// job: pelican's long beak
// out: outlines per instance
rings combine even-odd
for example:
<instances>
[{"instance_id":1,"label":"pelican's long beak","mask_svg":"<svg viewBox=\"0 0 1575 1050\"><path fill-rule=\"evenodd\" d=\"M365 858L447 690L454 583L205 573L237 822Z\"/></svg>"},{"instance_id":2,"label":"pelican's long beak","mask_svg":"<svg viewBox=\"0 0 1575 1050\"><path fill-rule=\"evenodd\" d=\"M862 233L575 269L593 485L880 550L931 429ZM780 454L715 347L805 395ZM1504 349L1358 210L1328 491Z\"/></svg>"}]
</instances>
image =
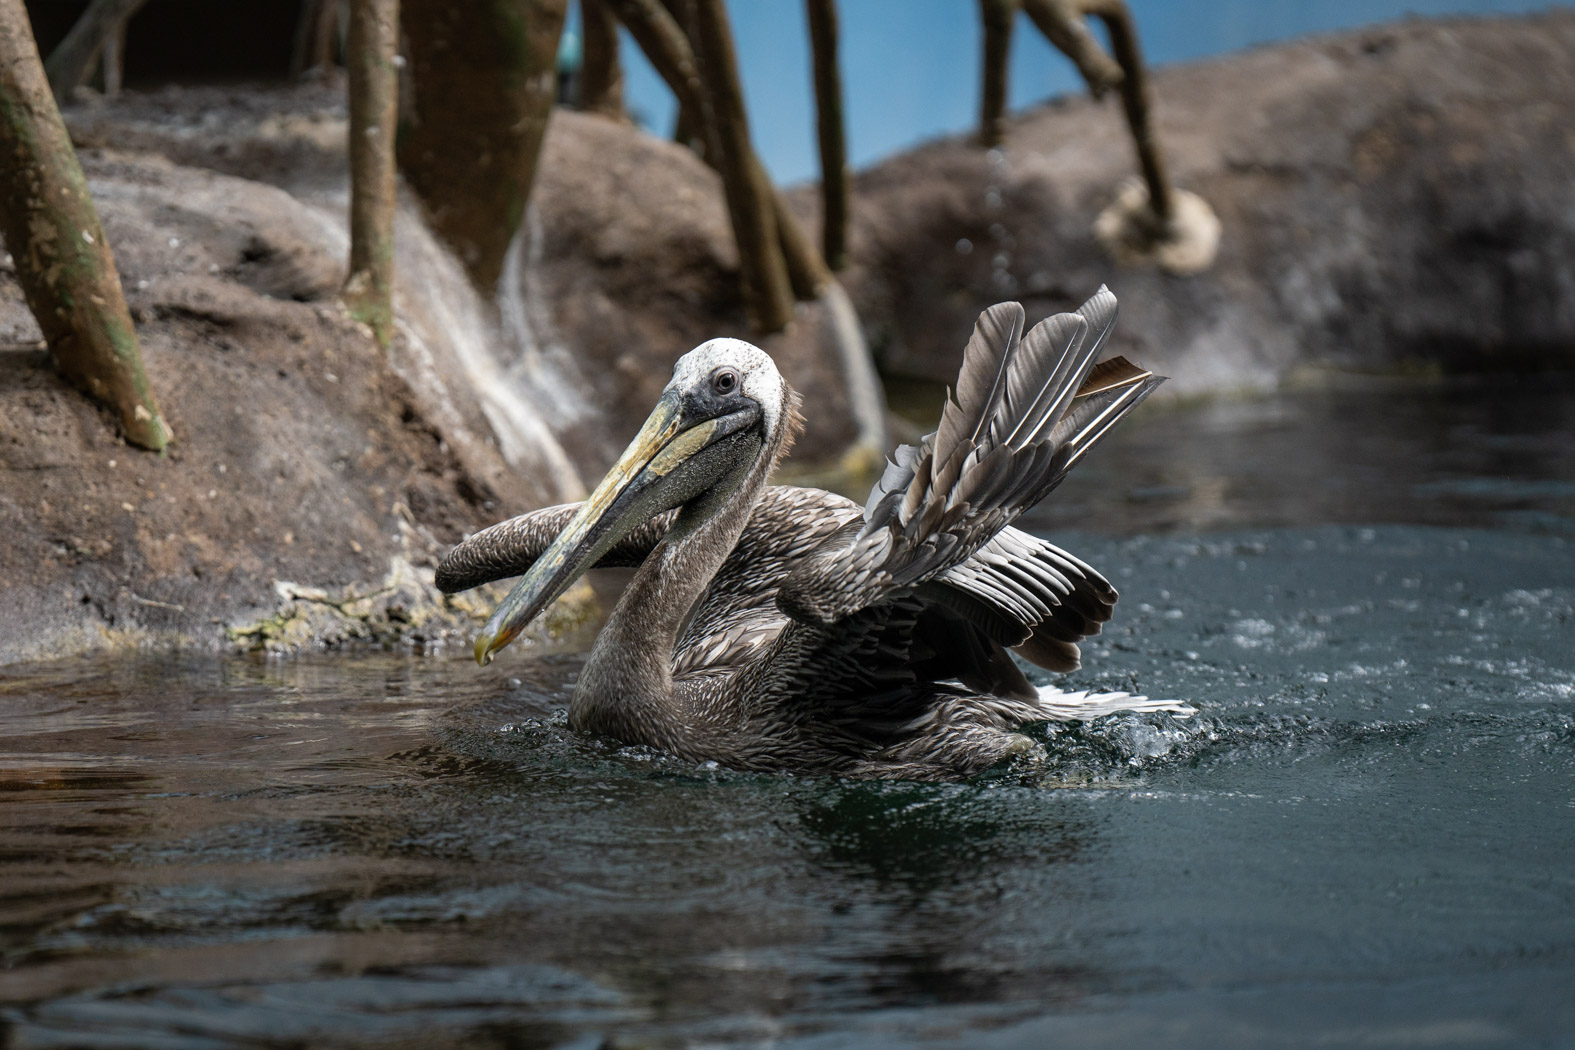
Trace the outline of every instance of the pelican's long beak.
<instances>
[{"instance_id":1,"label":"pelican's long beak","mask_svg":"<svg viewBox=\"0 0 1575 1050\"><path fill-rule=\"evenodd\" d=\"M661 483L681 465L716 440L739 429L743 423L733 415L702 419L686 426L684 398L676 391L667 391L615 465L559 535L519 581L495 611L474 644L477 663L485 666L497 652L509 644L531 621L621 539L639 525L677 504L664 499Z\"/></svg>"}]
</instances>

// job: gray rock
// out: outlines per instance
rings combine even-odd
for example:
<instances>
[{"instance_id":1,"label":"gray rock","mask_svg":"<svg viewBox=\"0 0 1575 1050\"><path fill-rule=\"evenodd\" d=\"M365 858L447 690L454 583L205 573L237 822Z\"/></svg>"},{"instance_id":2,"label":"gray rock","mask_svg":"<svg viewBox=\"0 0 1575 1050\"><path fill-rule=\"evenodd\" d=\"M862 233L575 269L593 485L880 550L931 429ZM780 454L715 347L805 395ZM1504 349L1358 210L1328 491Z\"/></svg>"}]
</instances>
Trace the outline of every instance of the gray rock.
<instances>
[{"instance_id":1,"label":"gray rock","mask_svg":"<svg viewBox=\"0 0 1575 1050\"><path fill-rule=\"evenodd\" d=\"M335 303L347 247L342 120L320 87L286 93L185 88L86 106L69 115L159 397L179 441L162 457L125 448L109 422L54 374L8 263L0 266L0 578L0 663L112 647L166 644L284 650L350 641L434 643L462 638L487 611L485 601L445 598L430 585L433 561L465 533L530 508L578 498L638 427L679 354L714 334L747 334L737 291L737 264L717 178L686 150L597 118L559 112L549 137L541 182L494 305L475 294L451 254L431 237L414 202L402 201L396 231L396 340L385 353ZM820 304L805 306L791 331L764 342L815 408L800 460L835 461L854 437L832 318ZM590 600L588 589L548 633L572 624Z\"/></svg>"},{"instance_id":2,"label":"gray rock","mask_svg":"<svg viewBox=\"0 0 1575 1050\"><path fill-rule=\"evenodd\" d=\"M1151 267L1120 269L1098 248L1091 226L1135 167L1117 103L1081 98L1050 103L1012 121L1003 151L988 154L962 138L934 143L880 165L857 178L850 290L885 369L949 382L980 305L1009 297L1023 300L1032 317L1069 308L1105 281L1121 296L1123 310L1112 348L1172 376L1169 394L1274 386L1304 366L1366 369L1567 367L1575 361L1575 40L1575 11L1557 10L1532 18L1408 22L1254 50L1207 63L1162 69L1153 77L1158 133L1177 185L1202 195L1224 223L1218 260L1204 275L1178 279Z\"/></svg>"},{"instance_id":3,"label":"gray rock","mask_svg":"<svg viewBox=\"0 0 1575 1050\"><path fill-rule=\"evenodd\" d=\"M433 560L462 535L518 509L573 497L579 478L527 403L484 388L485 372L471 362L489 331L452 258L435 245L413 212L402 213L398 238L400 334L386 354L333 302L345 248L342 208L304 201L277 188L147 157L86 151L84 165L119 267L149 370L178 441L164 456L138 452L121 444L111 423L55 375L9 268L0 268L0 582L0 662L60 655L93 648L162 644L287 648L353 638L434 642L465 632L483 610L442 598L430 587ZM344 616L297 616L331 604Z\"/></svg>"}]
</instances>

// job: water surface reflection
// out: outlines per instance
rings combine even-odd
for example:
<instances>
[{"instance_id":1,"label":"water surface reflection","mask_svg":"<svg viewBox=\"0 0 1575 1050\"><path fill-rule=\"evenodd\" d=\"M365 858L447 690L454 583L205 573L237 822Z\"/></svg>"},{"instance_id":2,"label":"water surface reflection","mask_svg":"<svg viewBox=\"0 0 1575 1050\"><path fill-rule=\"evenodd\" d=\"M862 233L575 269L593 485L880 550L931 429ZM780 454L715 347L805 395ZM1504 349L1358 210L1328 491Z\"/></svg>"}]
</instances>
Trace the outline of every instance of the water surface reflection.
<instances>
[{"instance_id":1,"label":"water surface reflection","mask_svg":"<svg viewBox=\"0 0 1575 1050\"><path fill-rule=\"evenodd\" d=\"M1267 397L1228 398L1178 405L1153 403L1132 414L1030 519L1035 528L1127 533L1341 523L1402 523L1530 529L1575 536L1575 375L1555 373L1501 378L1467 376L1436 379L1324 376L1315 385ZM921 384L898 392L918 410L911 417L916 427L933 428L931 413L942 403L934 388Z\"/></svg>"}]
</instances>

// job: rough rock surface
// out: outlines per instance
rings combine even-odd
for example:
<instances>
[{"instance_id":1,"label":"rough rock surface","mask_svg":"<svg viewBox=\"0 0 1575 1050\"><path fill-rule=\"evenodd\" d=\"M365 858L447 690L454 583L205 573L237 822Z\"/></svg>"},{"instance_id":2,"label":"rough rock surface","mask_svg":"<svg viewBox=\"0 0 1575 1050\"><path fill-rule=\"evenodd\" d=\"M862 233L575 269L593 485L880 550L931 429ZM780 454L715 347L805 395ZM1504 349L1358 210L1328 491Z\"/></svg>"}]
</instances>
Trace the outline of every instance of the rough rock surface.
<instances>
[{"instance_id":1,"label":"rough rock surface","mask_svg":"<svg viewBox=\"0 0 1575 1050\"><path fill-rule=\"evenodd\" d=\"M580 486L576 474L554 474L541 442L525 442L508 457L467 364L462 276L408 210L399 226L401 333L387 354L333 302L344 255L343 212L310 205L276 188L150 158L89 151L82 157L138 326L146 362L178 440L165 456L137 452L118 441L113 426L54 373L8 264L0 265L0 529L0 662L110 646L163 642L284 647L303 642L398 634L431 642L466 628L478 610L440 598L429 588L432 559L462 535L515 508L563 499ZM291 628L297 613L312 628Z\"/></svg>"},{"instance_id":2,"label":"rough rock surface","mask_svg":"<svg viewBox=\"0 0 1575 1050\"><path fill-rule=\"evenodd\" d=\"M110 424L55 376L7 261L0 264L0 528L0 663L102 647L168 643L288 648L353 639L441 641L468 631L487 603L443 598L430 586L433 560L465 533L526 509L577 497L633 434L680 353L713 334L746 334L732 242L716 176L686 150L599 118L557 113L528 225L512 251L495 306L474 293L451 254L432 239L412 201L402 202L396 234L396 340L386 354L334 302L347 254L343 113L332 85L290 90L172 89L67 112L142 340L146 364L179 441L165 457L143 455L120 444ZM854 436L822 306L805 306L791 332L766 341L786 373L817 408L799 460L835 460Z\"/></svg>"},{"instance_id":3,"label":"rough rock surface","mask_svg":"<svg viewBox=\"0 0 1575 1050\"><path fill-rule=\"evenodd\" d=\"M495 380L526 401L551 407L543 422L586 476L600 476L647 413L677 357L709 337L725 334L751 338L739 291L738 263L719 178L688 149L603 117L560 109L553 114L522 235L514 242L498 289L496 314L487 310L479 351L492 359ZM327 209L342 207L345 174L343 89L330 82L282 90L170 88L109 103L92 102L66 114L77 143L158 153L179 163L270 183ZM820 304L799 304L798 319L787 333L755 340L771 352L787 378L816 408L794 453L797 461L814 464L839 458L854 435L842 371L831 348L831 322Z\"/></svg>"},{"instance_id":4,"label":"rough rock surface","mask_svg":"<svg viewBox=\"0 0 1575 1050\"><path fill-rule=\"evenodd\" d=\"M1106 281L1123 300L1114 348L1173 376L1169 393L1272 386L1303 365L1372 369L1564 366L1575 363L1575 46L1575 11L1559 10L1532 17L1487 20L1415 21L1263 48L1202 64L1160 69L1153 78L1158 133L1177 184L1206 198L1224 225L1218 261L1204 275L1177 279L1150 268L1119 269L1093 240L1092 224L1135 167L1117 103L1078 98L1041 107L1012 121L1003 150L991 154L962 139L935 142L880 165L857 178L850 290L885 369L948 382L955 374L960 348L981 303L1021 298L1034 318L1070 306Z\"/></svg>"}]
</instances>

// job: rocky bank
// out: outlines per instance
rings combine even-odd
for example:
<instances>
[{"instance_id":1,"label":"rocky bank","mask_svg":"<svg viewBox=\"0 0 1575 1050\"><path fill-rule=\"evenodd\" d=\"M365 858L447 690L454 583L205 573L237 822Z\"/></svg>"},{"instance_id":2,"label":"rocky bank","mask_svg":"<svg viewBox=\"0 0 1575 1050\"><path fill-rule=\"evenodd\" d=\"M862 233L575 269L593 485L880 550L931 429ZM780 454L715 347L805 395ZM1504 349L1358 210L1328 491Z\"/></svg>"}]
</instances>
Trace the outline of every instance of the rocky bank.
<instances>
[{"instance_id":1,"label":"rocky bank","mask_svg":"<svg viewBox=\"0 0 1575 1050\"><path fill-rule=\"evenodd\" d=\"M1094 240L1092 222L1136 169L1117 101L1082 97L1052 102L1013 119L1003 150L987 152L963 138L931 143L864 172L856 181L854 269L846 278L884 370L948 381L955 375L960 340L982 302L1020 298L1032 317L1067 308L1107 281L1123 300L1113 348L1166 373L1168 395L1270 387L1306 370L1332 367L1368 370L1542 368L1575 366L1575 63L1575 10L1518 18L1406 22L1256 49L1205 63L1159 69L1152 80L1158 134L1176 185L1203 196L1223 224L1219 255L1207 273L1181 279L1152 267L1116 268Z\"/></svg>"},{"instance_id":2,"label":"rocky bank","mask_svg":"<svg viewBox=\"0 0 1575 1050\"><path fill-rule=\"evenodd\" d=\"M0 529L0 663L112 646L173 644L284 650L356 639L437 644L469 634L490 596L444 598L430 585L434 561L464 534L522 510L578 497L624 445L682 352L716 333L747 334L729 226L715 175L686 150L605 120L563 111L555 117L533 206L493 303L479 297L407 199L397 221L397 337L386 353L335 302L347 252L341 91L311 86L289 91L172 89L67 111L175 444L163 457L124 447L105 418L57 379L6 258L0 258ZM837 463L857 439L837 342L849 327L833 305L805 304L791 331L766 341L788 377L821 409L797 453L801 464Z\"/></svg>"},{"instance_id":3,"label":"rocky bank","mask_svg":"<svg viewBox=\"0 0 1575 1050\"><path fill-rule=\"evenodd\" d=\"M0 257L0 636L0 663L133 644L287 649L360 638L435 643L465 635L486 602L443 599L430 586L433 561L464 533L530 507L576 497L637 427L678 354L713 334L745 334L735 255L716 177L687 151L622 125L567 111L554 116L532 205L493 302L482 301L407 200L398 221L398 338L384 352L334 302L346 255L342 88L329 84L280 89L172 89L77 105L68 113L176 443L163 457L126 448L102 416L55 377L4 257ZM1575 12L1520 19L1408 23L1254 51L1154 76L1159 131L1177 184L1204 196L1224 224L1219 257L1209 272L1187 279L1113 264L1097 248L1091 226L1133 167L1115 103L1061 100L1016 118L1005 149L987 152L962 139L932 143L861 174L856 183L853 265L844 281L887 372L949 380L977 310L1004 297L1022 299L1034 316L1070 306L1107 281L1124 302L1114 349L1171 374L1179 394L1270 386L1314 368L1404 369L1569 366L1575 351ZM859 438L834 305L812 304L769 348L808 403L811 428L794 455L799 469L837 462ZM795 199L812 222L813 193Z\"/></svg>"}]
</instances>

